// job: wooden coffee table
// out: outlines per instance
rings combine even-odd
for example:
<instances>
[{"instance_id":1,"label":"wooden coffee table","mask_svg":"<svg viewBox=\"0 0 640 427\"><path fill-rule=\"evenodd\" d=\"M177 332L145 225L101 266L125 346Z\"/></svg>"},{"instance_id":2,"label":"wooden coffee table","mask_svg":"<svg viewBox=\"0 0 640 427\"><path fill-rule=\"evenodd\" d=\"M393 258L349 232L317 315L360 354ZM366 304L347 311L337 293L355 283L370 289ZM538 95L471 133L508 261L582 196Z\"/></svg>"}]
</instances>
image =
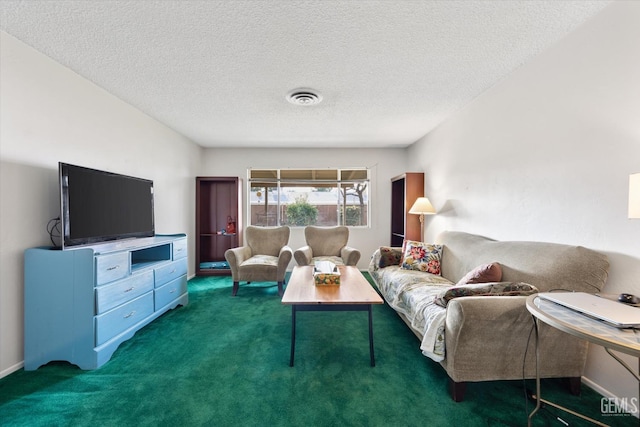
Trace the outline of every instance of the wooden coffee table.
<instances>
[{"instance_id":1,"label":"wooden coffee table","mask_svg":"<svg viewBox=\"0 0 640 427\"><path fill-rule=\"evenodd\" d=\"M292 306L292 326L291 343L290 366L294 366L295 343L296 333L296 312L301 311L368 311L369 323L369 342L371 367L375 366L372 314L372 304L383 304L383 300L357 268L353 266L339 266L341 276L340 285L324 286L315 286L313 278L313 266L296 266L293 270L282 299L283 304Z\"/></svg>"}]
</instances>

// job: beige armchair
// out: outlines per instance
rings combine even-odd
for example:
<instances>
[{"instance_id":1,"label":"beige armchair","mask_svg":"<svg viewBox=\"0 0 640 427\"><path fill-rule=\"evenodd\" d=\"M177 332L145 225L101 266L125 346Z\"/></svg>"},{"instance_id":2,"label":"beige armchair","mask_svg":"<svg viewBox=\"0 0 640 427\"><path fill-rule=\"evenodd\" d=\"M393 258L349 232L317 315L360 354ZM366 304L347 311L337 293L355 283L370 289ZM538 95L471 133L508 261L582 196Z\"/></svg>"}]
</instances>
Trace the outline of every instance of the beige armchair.
<instances>
[{"instance_id":1,"label":"beige armchair","mask_svg":"<svg viewBox=\"0 0 640 427\"><path fill-rule=\"evenodd\" d=\"M342 264L356 267L361 255L358 249L347 246L349 235L349 230L347 226L327 227L307 226L305 229L305 238L307 245L295 251L294 257L298 265L307 265L312 264L318 260L328 260L337 264Z\"/></svg>"},{"instance_id":2,"label":"beige armchair","mask_svg":"<svg viewBox=\"0 0 640 427\"><path fill-rule=\"evenodd\" d=\"M275 281L278 285L278 293L282 297L286 269L292 257L292 249L287 246L291 230L287 226L277 227L268 227L248 226L245 230L246 245L241 247L229 249L225 252L225 257L230 267L232 273L233 287L232 295L236 296L240 281Z\"/></svg>"}]
</instances>

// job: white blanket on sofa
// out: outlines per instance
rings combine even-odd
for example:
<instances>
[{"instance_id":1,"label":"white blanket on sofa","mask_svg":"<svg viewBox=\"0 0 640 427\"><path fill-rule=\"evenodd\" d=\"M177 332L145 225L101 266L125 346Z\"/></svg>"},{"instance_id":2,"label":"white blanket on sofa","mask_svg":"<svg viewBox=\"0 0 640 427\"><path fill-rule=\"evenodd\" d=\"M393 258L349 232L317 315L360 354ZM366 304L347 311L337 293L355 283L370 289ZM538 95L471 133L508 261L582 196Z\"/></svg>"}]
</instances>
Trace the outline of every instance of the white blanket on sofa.
<instances>
[{"instance_id":1,"label":"white blanket on sofa","mask_svg":"<svg viewBox=\"0 0 640 427\"><path fill-rule=\"evenodd\" d=\"M435 297L444 289L451 287L453 283L441 276L419 271L405 270L398 266L390 266L383 268L378 268L375 261L371 265L370 272L383 296L389 305L408 319L412 327L423 336L420 348L424 355L436 361L442 361L445 356L445 350L444 331L446 312L445 308L435 304Z\"/></svg>"}]
</instances>

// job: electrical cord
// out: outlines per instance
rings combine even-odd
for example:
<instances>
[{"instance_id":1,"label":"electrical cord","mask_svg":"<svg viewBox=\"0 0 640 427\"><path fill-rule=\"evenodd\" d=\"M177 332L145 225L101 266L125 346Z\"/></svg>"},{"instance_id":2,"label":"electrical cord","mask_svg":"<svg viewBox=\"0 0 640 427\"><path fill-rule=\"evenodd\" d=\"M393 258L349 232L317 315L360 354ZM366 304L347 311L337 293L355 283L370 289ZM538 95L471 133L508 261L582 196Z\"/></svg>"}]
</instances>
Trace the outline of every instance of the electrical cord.
<instances>
[{"instance_id":1,"label":"electrical cord","mask_svg":"<svg viewBox=\"0 0 640 427\"><path fill-rule=\"evenodd\" d=\"M61 223L60 217L56 217L49 220L46 226L46 230L50 238L51 243L55 248L59 248L60 244L56 243L56 240L60 241L61 235L60 225Z\"/></svg>"},{"instance_id":2,"label":"electrical cord","mask_svg":"<svg viewBox=\"0 0 640 427\"><path fill-rule=\"evenodd\" d=\"M538 403L538 395L527 387L525 373L526 359L530 345L531 338L536 326L535 322L532 317L532 325L527 340L522 365L522 379L525 398L525 410L527 417L529 414L528 402L531 401L536 404ZM540 403L540 413L545 417L546 425L550 425L552 420L557 421L565 426L569 426L569 423L553 412L549 410L542 400ZM563 288L550 289L549 292L560 292L565 291L574 292Z\"/></svg>"}]
</instances>

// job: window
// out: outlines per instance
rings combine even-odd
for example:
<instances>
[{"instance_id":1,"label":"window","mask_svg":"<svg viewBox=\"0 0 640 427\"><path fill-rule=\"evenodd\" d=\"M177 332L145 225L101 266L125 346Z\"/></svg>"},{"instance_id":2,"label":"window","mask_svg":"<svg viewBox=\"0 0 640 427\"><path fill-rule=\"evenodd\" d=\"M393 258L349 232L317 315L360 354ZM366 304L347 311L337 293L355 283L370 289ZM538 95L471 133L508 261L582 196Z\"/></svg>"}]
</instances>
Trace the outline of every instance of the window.
<instances>
[{"instance_id":1,"label":"window","mask_svg":"<svg viewBox=\"0 0 640 427\"><path fill-rule=\"evenodd\" d=\"M249 223L253 225L269 226L286 225L294 227L311 225L326 226L344 225L358 227L365 227L369 225L369 170L365 168L333 169L252 169L248 170Z\"/></svg>"}]
</instances>

